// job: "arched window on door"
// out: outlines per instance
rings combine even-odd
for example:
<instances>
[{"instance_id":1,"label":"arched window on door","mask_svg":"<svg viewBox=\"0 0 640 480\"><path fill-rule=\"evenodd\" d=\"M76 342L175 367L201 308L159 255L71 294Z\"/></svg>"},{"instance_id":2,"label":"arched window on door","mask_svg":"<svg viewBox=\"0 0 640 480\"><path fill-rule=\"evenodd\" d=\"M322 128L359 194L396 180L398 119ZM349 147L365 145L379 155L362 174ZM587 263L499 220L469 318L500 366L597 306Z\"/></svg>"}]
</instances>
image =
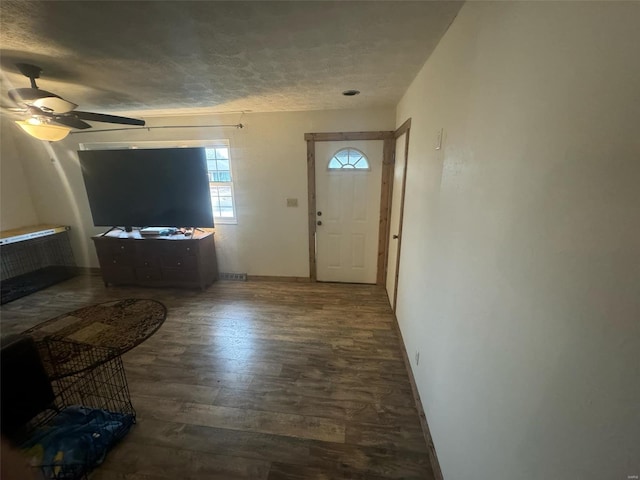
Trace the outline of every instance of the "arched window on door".
<instances>
[{"instance_id":1,"label":"arched window on door","mask_svg":"<svg viewBox=\"0 0 640 480\"><path fill-rule=\"evenodd\" d=\"M328 164L328 170L335 170L352 169L359 170L370 170L369 162L364 153L354 148L343 148L334 154Z\"/></svg>"}]
</instances>

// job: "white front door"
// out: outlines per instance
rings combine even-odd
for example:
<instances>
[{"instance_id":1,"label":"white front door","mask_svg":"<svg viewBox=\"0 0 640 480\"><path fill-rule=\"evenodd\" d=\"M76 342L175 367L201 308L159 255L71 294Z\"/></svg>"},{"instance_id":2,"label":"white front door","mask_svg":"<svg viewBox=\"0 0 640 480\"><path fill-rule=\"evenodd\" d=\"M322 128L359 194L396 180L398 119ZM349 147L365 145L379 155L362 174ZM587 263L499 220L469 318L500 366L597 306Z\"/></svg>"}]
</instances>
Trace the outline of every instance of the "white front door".
<instances>
[{"instance_id":1,"label":"white front door","mask_svg":"<svg viewBox=\"0 0 640 480\"><path fill-rule=\"evenodd\" d=\"M316 142L316 256L318 281L376 284L381 181L383 146L383 141L359 141ZM331 163L333 157L340 151L338 158ZM362 168L365 164L369 168Z\"/></svg>"},{"instance_id":2,"label":"white front door","mask_svg":"<svg viewBox=\"0 0 640 480\"><path fill-rule=\"evenodd\" d=\"M396 139L395 160L393 180L392 197L389 227L388 256L387 265L386 288L391 307L395 310L395 298L397 277L399 236L400 234L400 215L405 165L406 160L405 156L406 138L406 133Z\"/></svg>"}]
</instances>

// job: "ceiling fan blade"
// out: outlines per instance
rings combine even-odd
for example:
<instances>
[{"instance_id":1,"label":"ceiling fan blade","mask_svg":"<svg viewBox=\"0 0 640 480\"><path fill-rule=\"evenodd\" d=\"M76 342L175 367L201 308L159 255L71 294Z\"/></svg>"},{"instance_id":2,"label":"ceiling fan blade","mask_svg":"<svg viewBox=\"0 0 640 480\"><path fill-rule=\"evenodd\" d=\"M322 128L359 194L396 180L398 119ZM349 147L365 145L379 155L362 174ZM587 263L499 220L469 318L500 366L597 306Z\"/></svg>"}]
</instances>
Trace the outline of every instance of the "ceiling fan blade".
<instances>
[{"instance_id":1,"label":"ceiling fan blade","mask_svg":"<svg viewBox=\"0 0 640 480\"><path fill-rule=\"evenodd\" d=\"M49 96L55 96L51 93L37 88L19 88L15 89L8 90L8 95L11 100L17 103L31 102L33 100Z\"/></svg>"},{"instance_id":2,"label":"ceiling fan blade","mask_svg":"<svg viewBox=\"0 0 640 480\"><path fill-rule=\"evenodd\" d=\"M85 129L92 128L91 125L77 118L73 115L53 115L52 120L57 123L63 125L76 129L84 130Z\"/></svg>"},{"instance_id":3,"label":"ceiling fan blade","mask_svg":"<svg viewBox=\"0 0 640 480\"><path fill-rule=\"evenodd\" d=\"M59 114L63 114L69 112L73 110L77 107L77 104L67 101L60 97L56 96L54 97L46 97L37 99L32 102L32 105L36 106L41 109L47 111L53 112Z\"/></svg>"},{"instance_id":4,"label":"ceiling fan blade","mask_svg":"<svg viewBox=\"0 0 640 480\"><path fill-rule=\"evenodd\" d=\"M146 125L144 120L135 119L126 117L104 114L89 112L78 111L74 111L73 114L76 117L84 120L101 122L108 123L131 125L142 126Z\"/></svg>"},{"instance_id":5,"label":"ceiling fan blade","mask_svg":"<svg viewBox=\"0 0 640 480\"><path fill-rule=\"evenodd\" d=\"M53 93L36 88L20 88L7 91L8 95L11 100L18 105L36 106L40 109L51 112L61 113L65 113L75 109L77 105L64 99Z\"/></svg>"}]
</instances>

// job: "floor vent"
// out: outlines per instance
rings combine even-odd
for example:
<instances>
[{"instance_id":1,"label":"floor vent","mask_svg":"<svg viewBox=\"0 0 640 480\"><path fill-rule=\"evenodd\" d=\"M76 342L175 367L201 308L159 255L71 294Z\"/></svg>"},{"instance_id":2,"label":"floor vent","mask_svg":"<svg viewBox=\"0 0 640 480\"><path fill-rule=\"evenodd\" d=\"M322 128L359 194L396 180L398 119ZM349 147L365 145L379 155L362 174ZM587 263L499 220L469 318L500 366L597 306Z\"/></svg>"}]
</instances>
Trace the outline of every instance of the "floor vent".
<instances>
[{"instance_id":1,"label":"floor vent","mask_svg":"<svg viewBox=\"0 0 640 480\"><path fill-rule=\"evenodd\" d=\"M242 281L247 281L247 274L245 273L219 273L219 276L218 274L220 280Z\"/></svg>"}]
</instances>

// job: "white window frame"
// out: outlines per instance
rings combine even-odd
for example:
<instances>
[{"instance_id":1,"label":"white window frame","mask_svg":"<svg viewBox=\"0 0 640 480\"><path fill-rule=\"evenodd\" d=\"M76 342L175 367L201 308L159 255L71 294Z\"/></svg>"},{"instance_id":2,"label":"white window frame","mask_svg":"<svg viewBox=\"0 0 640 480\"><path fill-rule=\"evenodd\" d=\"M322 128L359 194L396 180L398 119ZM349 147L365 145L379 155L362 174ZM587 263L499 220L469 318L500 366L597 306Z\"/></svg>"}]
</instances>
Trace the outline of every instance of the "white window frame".
<instances>
[{"instance_id":1,"label":"white window frame","mask_svg":"<svg viewBox=\"0 0 640 480\"><path fill-rule=\"evenodd\" d=\"M226 148L228 152L228 158L230 175L232 180L223 182L219 181L209 181L209 187L229 187L231 191L231 198L233 217L228 217L216 216L214 211L214 222L221 224L237 224L236 203L235 199L234 182L233 162L231 156L231 151L228 140L224 143L218 142L214 144L210 144L204 147L206 148Z\"/></svg>"},{"instance_id":2,"label":"white window frame","mask_svg":"<svg viewBox=\"0 0 640 480\"><path fill-rule=\"evenodd\" d=\"M214 211L214 224L237 224L237 215L234 182L235 182L234 165L232 150L228 139L209 140L167 141L150 141L128 142L111 142L79 143L80 150L130 149L177 148L184 147L227 148L229 152L229 164L231 175L231 182L213 182L209 181L209 186L230 186L232 199L233 217L224 217L216 216Z\"/></svg>"}]
</instances>

